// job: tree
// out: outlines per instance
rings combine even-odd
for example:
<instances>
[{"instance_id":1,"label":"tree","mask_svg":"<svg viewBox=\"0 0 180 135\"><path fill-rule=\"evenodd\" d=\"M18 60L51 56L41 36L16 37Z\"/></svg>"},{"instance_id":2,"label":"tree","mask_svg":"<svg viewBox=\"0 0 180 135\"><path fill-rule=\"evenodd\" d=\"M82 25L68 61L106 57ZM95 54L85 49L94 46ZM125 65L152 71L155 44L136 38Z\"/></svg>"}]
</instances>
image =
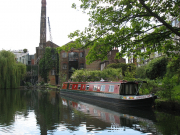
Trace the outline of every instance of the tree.
<instances>
[{"instance_id":1,"label":"tree","mask_svg":"<svg viewBox=\"0 0 180 135\"><path fill-rule=\"evenodd\" d=\"M59 59L58 58L57 52L54 48L48 47L46 47L45 50L45 52L42 58L40 59L39 64L39 72L41 77L44 78L45 83L46 82L48 81L49 71L53 69L53 68L57 70L56 71L57 73L59 69L58 68L59 65L58 64Z\"/></svg>"},{"instance_id":2,"label":"tree","mask_svg":"<svg viewBox=\"0 0 180 135\"><path fill-rule=\"evenodd\" d=\"M17 63L15 59L15 55L12 52L4 50L1 50L0 53L0 89L19 88L18 87L20 86L20 82L23 78L26 72L26 67L25 65L21 63Z\"/></svg>"},{"instance_id":3,"label":"tree","mask_svg":"<svg viewBox=\"0 0 180 135\"><path fill-rule=\"evenodd\" d=\"M23 51L25 54L28 50L27 49L23 49Z\"/></svg>"},{"instance_id":4,"label":"tree","mask_svg":"<svg viewBox=\"0 0 180 135\"><path fill-rule=\"evenodd\" d=\"M89 11L88 13L90 16L89 20L90 22L88 28L87 26L83 32L81 32L78 30L72 33L68 36L72 39L77 37L74 43L69 44L58 48L59 51L64 50L68 50L72 48L91 48L87 56L86 56L88 64L96 60L103 60L107 59L107 53L115 47L120 47L121 51L116 54L116 59L125 56L144 56L144 58L149 57L150 53L158 51L163 52L168 55L176 55L172 52L180 49L180 44L177 37L180 37L180 28L171 25L171 18L179 18L180 8L179 9L180 3L178 0L104 0L79 0L83 3L79 7L85 11ZM141 52L140 48L146 48L146 52ZM76 4L73 4L71 7L76 8Z\"/></svg>"}]
</instances>

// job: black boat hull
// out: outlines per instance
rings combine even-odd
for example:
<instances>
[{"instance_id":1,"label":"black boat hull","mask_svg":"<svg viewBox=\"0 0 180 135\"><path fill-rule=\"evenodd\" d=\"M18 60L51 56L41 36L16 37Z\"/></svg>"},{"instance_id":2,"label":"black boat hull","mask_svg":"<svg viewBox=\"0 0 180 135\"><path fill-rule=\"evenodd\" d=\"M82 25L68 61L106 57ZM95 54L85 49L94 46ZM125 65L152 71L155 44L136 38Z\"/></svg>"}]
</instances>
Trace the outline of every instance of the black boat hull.
<instances>
[{"instance_id":1,"label":"black boat hull","mask_svg":"<svg viewBox=\"0 0 180 135\"><path fill-rule=\"evenodd\" d=\"M140 108L150 108L154 105L154 101L156 97L154 96L148 97L150 98L145 98L133 100L124 99L116 98L118 97L113 98L114 94L111 94L111 96L104 96L108 94L103 94L105 95L89 92L80 92L69 90L60 90L61 95L64 95L69 97L73 97L81 99L92 100L95 102L100 102L104 104L109 105L116 107L123 107ZM91 93L93 94L88 94Z\"/></svg>"}]
</instances>

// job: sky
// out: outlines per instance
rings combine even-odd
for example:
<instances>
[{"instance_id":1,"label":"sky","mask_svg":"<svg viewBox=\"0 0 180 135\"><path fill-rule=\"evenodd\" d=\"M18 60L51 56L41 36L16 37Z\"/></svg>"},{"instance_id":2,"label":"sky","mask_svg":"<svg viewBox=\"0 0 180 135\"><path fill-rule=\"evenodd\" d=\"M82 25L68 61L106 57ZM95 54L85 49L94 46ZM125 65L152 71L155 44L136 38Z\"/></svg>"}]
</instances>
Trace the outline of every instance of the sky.
<instances>
[{"instance_id":1,"label":"sky","mask_svg":"<svg viewBox=\"0 0 180 135\"><path fill-rule=\"evenodd\" d=\"M29 54L34 54L36 49L39 45L40 39L40 26L41 4L41 0L0 0L0 50L22 50L25 48L29 50ZM89 22L88 21L89 16L81 11L80 10L71 8L72 3L80 4L79 0L46 0L47 3L46 8L46 17L49 17L50 21L51 29L52 41L56 44L61 46L73 40L68 38L68 34L77 30L84 30L85 27L88 27ZM46 23L47 31L46 40L48 41L50 40L48 22L48 18Z\"/></svg>"}]
</instances>

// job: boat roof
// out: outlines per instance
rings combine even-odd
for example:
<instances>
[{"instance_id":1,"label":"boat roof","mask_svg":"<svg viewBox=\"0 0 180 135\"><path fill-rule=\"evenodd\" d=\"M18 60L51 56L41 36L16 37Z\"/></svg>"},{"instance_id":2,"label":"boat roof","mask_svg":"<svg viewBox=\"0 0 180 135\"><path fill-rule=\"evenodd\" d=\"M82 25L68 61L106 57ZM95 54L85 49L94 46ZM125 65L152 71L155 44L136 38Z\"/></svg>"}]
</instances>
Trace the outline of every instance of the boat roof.
<instances>
[{"instance_id":1,"label":"boat roof","mask_svg":"<svg viewBox=\"0 0 180 135\"><path fill-rule=\"evenodd\" d=\"M99 83L104 84L123 84L121 83L127 84L125 83L133 84L146 83L148 82L144 81L127 81L121 80L123 81L115 82L102 81L88 82L65 82L63 83L67 83L80 84L78 83L85 84L101 84Z\"/></svg>"}]
</instances>

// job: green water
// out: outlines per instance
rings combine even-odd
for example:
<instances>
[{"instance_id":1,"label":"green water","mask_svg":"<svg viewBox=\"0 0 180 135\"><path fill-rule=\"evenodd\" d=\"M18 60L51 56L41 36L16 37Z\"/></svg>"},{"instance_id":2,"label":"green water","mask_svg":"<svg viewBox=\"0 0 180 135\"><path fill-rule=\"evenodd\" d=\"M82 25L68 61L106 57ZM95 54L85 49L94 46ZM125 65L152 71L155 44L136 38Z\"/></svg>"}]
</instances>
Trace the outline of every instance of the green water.
<instances>
[{"instance_id":1,"label":"green water","mask_svg":"<svg viewBox=\"0 0 180 135\"><path fill-rule=\"evenodd\" d=\"M0 90L0 135L25 135L23 134L32 135L44 135L48 134L53 135L60 135L58 134L66 135L68 134L77 135L81 134L86 135L93 135L97 134L106 135L139 135L146 134L150 133L154 135L180 135L180 116L177 116L165 113L155 111L151 110L119 108L114 108L113 106L109 106L98 103L92 103L93 99L90 101L85 101L80 99L76 99L69 97L61 95L59 91L35 90Z\"/></svg>"}]
</instances>

